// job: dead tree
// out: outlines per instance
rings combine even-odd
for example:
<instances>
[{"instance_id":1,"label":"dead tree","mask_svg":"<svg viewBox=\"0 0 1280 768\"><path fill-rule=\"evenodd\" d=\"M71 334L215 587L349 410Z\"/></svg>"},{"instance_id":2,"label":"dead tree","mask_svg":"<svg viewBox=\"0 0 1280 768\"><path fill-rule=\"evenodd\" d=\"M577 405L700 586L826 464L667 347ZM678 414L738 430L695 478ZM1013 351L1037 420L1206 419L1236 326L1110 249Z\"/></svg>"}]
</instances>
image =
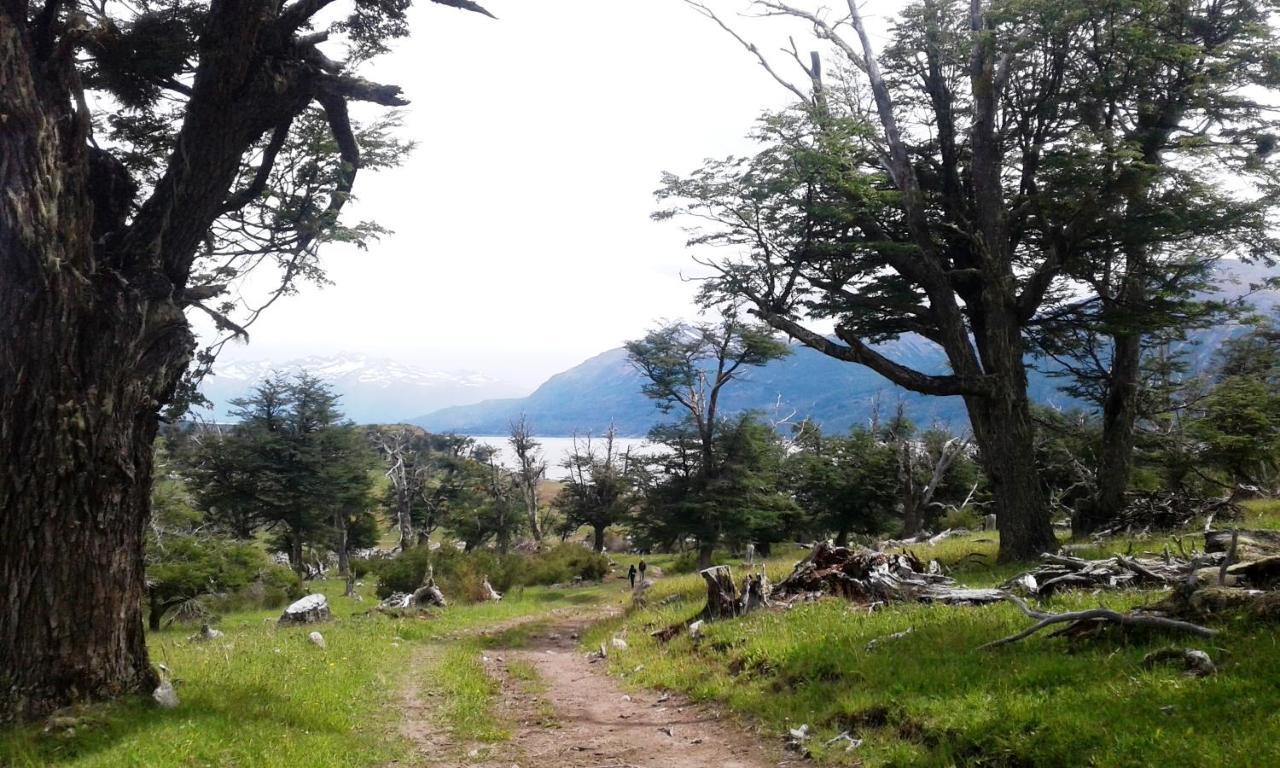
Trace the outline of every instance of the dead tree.
<instances>
[{"instance_id":1,"label":"dead tree","mask_svg":"<svg viewBox=\"0 0 1280 768\"><path fill-rule=\"evenodd\" d=\"M736 617L740 609L737 592L733 580L731 570L728 566L720 565L699 571L707 586L707 603L702 613L703 617L709 620L716 620Z\"/></svg>"},{"instance_id":2,"label":"dead tree","mask_svg":"<svg viewBox=\"0 0 1280 768\"><path fill-rule=\"evenodd\" d=\"M536 542L541 543L543 535L540 517L538 485L545 475L547 465L545 459L539 454L540 443L534 439L532 428L523 412L518 419L510 423L510 436L508 441L516 455L518 467L515 473L525 506L530 533Z\"/></svg>"}]
</instances>

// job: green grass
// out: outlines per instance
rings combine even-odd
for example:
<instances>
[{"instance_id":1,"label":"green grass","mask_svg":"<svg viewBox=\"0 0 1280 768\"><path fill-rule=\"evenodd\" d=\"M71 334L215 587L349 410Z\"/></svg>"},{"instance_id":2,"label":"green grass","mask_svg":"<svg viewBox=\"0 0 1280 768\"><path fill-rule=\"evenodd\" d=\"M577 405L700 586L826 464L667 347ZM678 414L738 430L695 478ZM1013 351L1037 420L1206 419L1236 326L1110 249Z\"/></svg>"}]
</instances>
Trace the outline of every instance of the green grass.
<instances>
[{"instance_id":1,"label":"green grass","mask_svg":"<svg viewBox=\"0 0 1280 768\"><path fill-rule=\"evenodd\" d=\"M1259 499L1244 501L1242 505L1245 511L1244 519L1240 527L1256 529L1280 529L1280 499Z\"/></svg>"},{"instance_id":2,"label":"green grass","mask_svg":"<svg viewBox=\"0 0 1280 768\"><path fill-rule=\"evenodd\" d=\"M696 576L658 582L647 607L596 628L583 639L591 647L625 629L629 648L610 651L609 669L634 685L682 691L697 699L724 702L734 711L756 718L781 739L786 729L807 722L814 731L813 750L820 763L876 766L1140 766L1247 766L1280 764L1280 638L1273 628L1240 620L1211 641L1164 636L1105 638L1072 646L1067 640L1036 636L1015 645L980 652L977 646L1027 627L1028 621L1013 606L963 607L900 605L872 613L835 599L708 625L698 641L684 635L661 647L648 632L691 617L703 606L704 590ZM1144 654L1172 643L1204 648L1220 664L1220 674L1203 680L1189 679L1176 668L1142 669ZM1058 610L1105 605L1119 610L1156 599L1156 594L1135 592L1063 595L1049 605ZM948 560L970 577L980 567L963 558L964 540L950 540L917 555ZM844 730L866 741L858 750L826 749L822 743ZM868 652L867 642L909 628L914 632ZM1002 566L973 581L997 583L1018 570ZM771 562L771 578L787 569ZM967 545L984 552L990 544Z\"/></svg>"},{"instance_id":3,"label":"green grass","mask_svg":"<svg viewBox=\"0 0 1280 768\"><path fill-rule=\"evenodd\" d=\"M278 611L252 611L227 616L217 623L227 636L205 644L186 641L195 628L179 627L153 634L149 639L153 661L167 665L179 683L180 708L163 711L144 698L79 709L74 729L45 732L39 724L0 730L0 767L19 768L42 766L108 767L135 766L154 768L201 766L272 768L359 768L384 765L407 756L409 748L397 731L400 715L396 701L415 650L439 642L444 679L458 695L441 699L453 719L461 723L462 713L482 711L487 697L475 674L481 642L467 637L488 628L559 610L572 610L600 602L607 593L601 585L574 589L528 588L499 603L453 605L424 619L363 615L375 603L341 597L343 583L335 580L308 585L329 595L335 620L308 628L277 629ZM323 633L327 647L321 650L306 639L312 628ZM496 734L501 729L479 718L475 730Z\"/></svg>"},{"instance_id":4,"label":"green grass","mask_svg":"<svg viewBox=\"0 0 1280 768\"><path fill-rule=\"evenodd\" d=\"M455 740L466 743L503 741L510 737L510 730L493 710L500 690L498 682L490 676L483 661L481 645L473 639L462 639L441 647L431 658L426 667L415 671L424 689L439 705L436 710L437 722L448 730Z\"/></svg>"}]
</instances>

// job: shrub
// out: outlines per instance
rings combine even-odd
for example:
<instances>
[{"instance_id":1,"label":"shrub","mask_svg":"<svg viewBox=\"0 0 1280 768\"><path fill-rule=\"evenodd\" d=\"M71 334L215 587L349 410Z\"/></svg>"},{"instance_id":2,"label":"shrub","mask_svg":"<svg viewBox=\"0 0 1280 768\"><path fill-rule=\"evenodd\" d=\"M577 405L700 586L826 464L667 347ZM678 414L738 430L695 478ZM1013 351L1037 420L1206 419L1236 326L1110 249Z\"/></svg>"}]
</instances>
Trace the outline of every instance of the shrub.
<instances>
[{"instance_id":1,"label":"shrub","mask_svg":"<svg viewBox=\"0 0 1280 768\"><path fill-rule=\"evenodd\" d=\"M698 563L698 553L695 549L679 553L675 558L668 569L669 574L686 574L693 573L699 570ZM719 565L731 564L732 560L730 554L724 551L718 550L712 553L712 565Z\"/></svg>"},{"instance_id":2,"label":"shrub","mask_svg":"<svg viewBox=\"0 0 1280 768\"><path fill-rule=\"evenodd\" d=\"M968 505L950 509L939 518L938 526L943 529L949 529L962 528L970 530L980 530L982 526L982 518L977 508Z\"/></svg>"},{"instance_id":3,"label":"shrub","mask_svg":"<svg viewBox=\"0 0 1280 768\"><path fill-rule=\"evenodd\" d=\"M500 555L488 550L479 550L467 553L449 546L443 546L430 553L424 548L415 548L389 559L369 562L368 566L378 577L377 595L384 598L395 592L411 592L420 586L430 565L438 584L447 596L460 600L484 600L483 581L487 578L494 589L504 593L514 587L566 583L576 579L598 581L608 574L609 559L576 544L565 543L536 554L515 553Z\"/></svg>"}]
</instances>

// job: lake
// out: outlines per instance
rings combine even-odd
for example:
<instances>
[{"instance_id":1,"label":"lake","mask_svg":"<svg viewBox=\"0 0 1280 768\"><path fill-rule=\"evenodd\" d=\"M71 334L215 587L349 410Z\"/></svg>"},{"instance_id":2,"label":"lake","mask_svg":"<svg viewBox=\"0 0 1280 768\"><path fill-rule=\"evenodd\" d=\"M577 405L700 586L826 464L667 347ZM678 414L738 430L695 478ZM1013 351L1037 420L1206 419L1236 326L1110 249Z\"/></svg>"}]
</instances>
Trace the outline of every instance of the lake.
<instances>
[{"instance_id":1,"label":"lake","mask_svg":"<svg viewBox=\"0 0 1280 768\"><path fill-rule=\"evenodd\" d=\"M569 472L561 465L572 454L574 437L548 437L538 436L534 438L540 443L541 455L547 464L546 477L552 480L562 480L567 478ZM499 464L514 470L518 465L515 454L510 445L508 436L469 436L478 444L497 449ZM615 451L621 453L631 449L633 453L641 450L651 452L662 449L641 438L615 437ZM603 439L594 436L592 442L600 451L603 447ZM580 437L580 444L584 442Z\"/></svg>"}]
</instances>

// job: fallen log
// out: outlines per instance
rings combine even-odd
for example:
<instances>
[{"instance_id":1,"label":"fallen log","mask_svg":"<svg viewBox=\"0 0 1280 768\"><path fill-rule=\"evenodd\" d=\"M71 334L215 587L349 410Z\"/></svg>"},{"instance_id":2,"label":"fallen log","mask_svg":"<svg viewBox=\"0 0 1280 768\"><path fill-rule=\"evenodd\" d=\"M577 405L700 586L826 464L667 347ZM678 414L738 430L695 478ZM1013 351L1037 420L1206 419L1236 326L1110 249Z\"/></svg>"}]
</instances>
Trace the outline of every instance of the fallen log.
<instances>
[{"instance_id":1,"label":"fallen log","mask_svg":"<svg viewBox=\"0 0 1280 768\"><path fill-rule=\"evenodd\" d=\"M807 557L796 565L791 574L774 588L770 596L774 600L792 602L831 595L862 604L897 602L938 602L952 604L983 604L1002 600L1002 591L993 589L968 589L957 586L954 580L942 574L935 564L926 567L913 553L889 553L860 548L854 549L821 543L815 546Z\"/></svg>"},{"instance_id":2,"label":"fallen log","mask_svg":"<svg viewBox=\"0 0 1280 768\"><path fill-rule=\"evenodd\" d=\"M1106 624L1151 628L1193 634L1203 637L1214 637L1218 631L1188 622L1151 614L1134 612L1122 613L1107 608L1099 608L1055 614L1032 609L1025 601L1013 594L1005 593L1004 597L1015 605L1028 617L1037 620L1032 626L1018 633L978 646L980 650L1016 642L1032 635L1050 626L1061 624L1067 625L1060 633L1072 633Z\"/></svg>"},{"instance_id":3,"label":"fallen log","mask_svg":"<svg viewBox=\"0 0 1280 768\"><path fill-rule=\"evenodd\" d=\"M1122 555L1098 560L1090 560L1072 556L1047 553L1041 555L1041 565L1006 582L1004 588L1008 590L1019 590L1035 596L1047 596L1063 588L1115 589L1142 586L1172 586L1185 581L1192 566L1192 562L1171 557L1163 560L1127 557Z\"/></svg>"}]
</instances>

